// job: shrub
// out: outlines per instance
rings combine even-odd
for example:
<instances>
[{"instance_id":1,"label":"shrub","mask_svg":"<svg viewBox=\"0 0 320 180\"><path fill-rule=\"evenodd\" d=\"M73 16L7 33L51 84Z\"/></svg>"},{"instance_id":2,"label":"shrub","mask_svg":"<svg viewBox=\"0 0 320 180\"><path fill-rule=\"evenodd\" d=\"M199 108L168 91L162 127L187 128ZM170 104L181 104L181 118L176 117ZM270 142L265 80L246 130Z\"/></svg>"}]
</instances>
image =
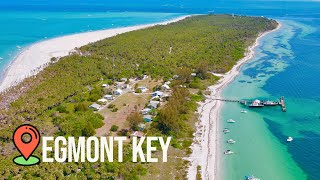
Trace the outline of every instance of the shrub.
<instances>
[{"instance_id":1,"label":"shrub","mask_svg":"<svg viewBox=\"0 0 320 180\"><path fill-rule=\"evenodd\" d=\"M110 111L113 112L117 112L118 110L118 108L114 108Z\"/></svg>"},{"instance_id":2,"label":"shrub","mask_svg":"<svg viewBox=\"0 0 320 180\"><path fill-rule=\"evenodd\" d=\"M122 136L127 136L129 131L130 130L125 129L121 129L117 134L117 135Z\"/></svg>"},{"instance_id":3,"label":"shrub","mask_svg":"<svg viewBox=\"0 0 320 180\"><path fill-rule=\"evenodd\" d=\"M111 126L110 131L115 132L117 131L119 127L116 125L112 125L112 128Z\"/></svg>"},{"instance_id":4,"label":"shrub","mask_svg":"<svg viewBox=\"0 0 320 180\"><path fill-rule=\"evenodd\" d=\"M106 107L110 109L111 109L115 107L115 105L114 104L110 104Z\"/></svg>"},{"instance_id":5,"label":"shrub","mask_svg":"<svg viewBox=\"0 0 320 180\"><path fill-rule=\"evenodd\" d=\"M57 111L60 113L68 113L68 112L65 106L61 105L60 104L57 108Z\"/></svg>"},{"instance_id":6,"label":"shrub","mask_svg":"<svg viewBox=\"0 0 320 180\"><path fill-rule=\"evenodd\" d=\"M82 102L80 103L79 103L75 106L74 111L77 112L84 111L88 111L89 109L88 105L86 103Z\"/></svg>"}]
</instances>

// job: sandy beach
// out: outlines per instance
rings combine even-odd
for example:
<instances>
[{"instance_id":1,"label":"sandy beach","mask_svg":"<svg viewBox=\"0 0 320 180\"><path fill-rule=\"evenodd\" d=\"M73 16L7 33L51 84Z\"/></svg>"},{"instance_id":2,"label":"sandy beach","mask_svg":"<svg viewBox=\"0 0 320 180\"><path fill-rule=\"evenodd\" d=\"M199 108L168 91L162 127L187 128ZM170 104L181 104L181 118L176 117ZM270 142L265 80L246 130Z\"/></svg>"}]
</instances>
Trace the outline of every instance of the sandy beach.
<instances>
[{"instance_id":1,"label":"sandy beach","mask_svg":"<svg viewBox=\"0 0 320 180\"><path fill-rule=\"evenodd\" d=\"M43 69L48 62L54 57L62 57L67 55L73 50L77 47L80 47L88 44L94 42L107 38L131 31L142 29L150 27L157 25L164 25L178 21L184 19L189 16L182 16L168 21L150 24L133 26L127 27L104 30L82 33L64 36L56 38L51 39L34 44L25 49L19 54L16 57L12 63L8 66L6 70L0 86L0 92L12 86L16 85L20 82L25 78L36 74Z\"/></svg>"},{"instance_id":2,"label":"sandy beach","mask_svg":"<svg viewBox=\"0 0 320 180\"><path fill-rule=\"evenodd\" d=\"M218 141L218 132L219 114L222 107L222 101L213 100L221 97L221 92L227 85L233 81L235 77L239 74L240 67L249 60L253 58L255 54L255 48L259 46L259 42L261 38L268 34L276 31L281 28L281 24L278 22L279 24L277 28L271 31L268 31L259 35L254 44L248 48L244 58L240 59L236 65L228 72L225 74L213 74L221 77L217 84L209 87L210 92L211 90L211 95L207 97L205 102L200 104L198 109L199 115L199 120L196 125L196 131L194 135L194 141L191 147L192 153L188 159L190 162L190 164L187 175L188 179L192 180L196 179L197 171L197 167L200 166L202 171L200 171L202 179L221 179L217 177L218 153L223 153L218 151L219 146Z\"/></svg>"}]
</instances>

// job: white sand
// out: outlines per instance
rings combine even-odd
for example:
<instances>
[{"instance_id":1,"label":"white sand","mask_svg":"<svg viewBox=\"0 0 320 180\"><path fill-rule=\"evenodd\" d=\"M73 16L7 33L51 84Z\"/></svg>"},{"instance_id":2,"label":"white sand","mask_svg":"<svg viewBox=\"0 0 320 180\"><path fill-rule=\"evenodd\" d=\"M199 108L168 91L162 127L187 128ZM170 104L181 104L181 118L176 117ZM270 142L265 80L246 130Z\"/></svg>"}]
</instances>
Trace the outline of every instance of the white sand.
<instances>
[{"instance_id":1,"label":"white sand","mask_svg":"<svg viewBox=\"0 0 320 180\"><path fill-rule=\"evenodd\" d=\"M151 27L157 25L164 25L178 21L189 16L183 16L165 22L142 25L120 28L104 30L97 31L64 36L44 41L34 44L27 48L22 51L16 58L8 67L6 71L0 86L0 92L12 86L16 85L20 82L25 78L36 74L50 61L52 57L62 57L68 55L74 48L83 46L88 44L94 42L117 35L123 33L140 29Z\"/></svg>"},{"instance_id":2,"label":"white sand","mask_svg":"<svg viewBox=\"0 0 320 180\"><path fill-rule=\"evenodd\" d=\"M253 45L249 47L243 59L239 60L237 64L227 73L223 75L218 74L221 78L217 84L208 88L211 92L211 96L206 99L205 103L201 103L200 107L198 108L199 116L199 120L196 125L197 129L194 135L194 141L191 147L192 153L188 159L190 161L190 165L188 171L188 179L192 180L196 179L197 170L197 166L201 166L201 177L204 179L211 179L209 180L217 179L217 169L218 153L223 153L218 151L219 146L217 136L220 113L222 102L212 99L219 98L224 87L226 87L229 83L233 81L235 77L239 74L239 70L241 66L249 60L253 58L255 53L254 50L259 44L259 40L264 36L269 33L276 31L282 26L279 22L279 26L275 29L264 33L259 36Z\"/></svg>"}]
</instances>

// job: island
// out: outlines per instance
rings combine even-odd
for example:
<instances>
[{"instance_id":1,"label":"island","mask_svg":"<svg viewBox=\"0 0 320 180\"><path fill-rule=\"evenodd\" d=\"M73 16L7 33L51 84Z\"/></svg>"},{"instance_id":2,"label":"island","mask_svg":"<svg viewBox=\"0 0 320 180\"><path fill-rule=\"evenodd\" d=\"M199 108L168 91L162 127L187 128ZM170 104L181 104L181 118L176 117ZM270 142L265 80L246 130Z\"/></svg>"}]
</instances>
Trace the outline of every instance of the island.
<instances>
[{"instance_id":1,"label":"island","mask_svg":"<svg viewBox=\"0 0 320 180\"><path fill-rule=\"evenodd\" d=\"M199 118L199 103L209 97L212 92L208 87L217 83L221 75L233 70L237 70L240 65L252 56L252 45L256 43L256 39L264 33L276 29L278 25L277 21L261 17L255 17L228 15L199 15L187 17L179 21L164 25L158 25L121 34L80 47L76 47L66 56L52 58L48 64L40 71L1 93L0 114L0 135L1 149L0 166L2 170L2 177L9 178L37 178L53 179L66 177L77 179L81 178L98 179L149 179L156 176L160 179L182 179L193 174L197 178L201 178L201 166L191 164L188 158L193 151L191 145L194 141L195 124ZM14 148L12 141L12 133L16 127L25 123L29 123L39 128L41 135L52 136L122 136L133 137L152 136L173 137L168 152L168 162L146 163L139 162L133 163L130 151L131 145L129 140L124 147L124 162L74 163L43 163L39 166L24 168L18 167L12 164L12 160L18 153ZM161 159L163 153L155 151L154 155ZM42 148L38 148L34 154L40 154ZM230 76L223 84L231 80L235 76Z\"/></svg>"}]
</instances>

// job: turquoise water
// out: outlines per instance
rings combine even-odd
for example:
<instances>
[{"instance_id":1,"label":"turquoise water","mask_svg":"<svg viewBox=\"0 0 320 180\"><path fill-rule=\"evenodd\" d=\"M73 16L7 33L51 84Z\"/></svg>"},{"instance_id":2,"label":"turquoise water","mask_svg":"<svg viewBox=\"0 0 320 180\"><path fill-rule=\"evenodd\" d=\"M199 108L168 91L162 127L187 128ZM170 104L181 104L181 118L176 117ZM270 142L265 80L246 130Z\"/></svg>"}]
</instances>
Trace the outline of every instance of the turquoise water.
<instances>
[{"instance_id":1,"label":"turquoise water","mask_svg":"<svg viewBox=\"0 0 320 180\"><path fill-rule=\"evenodd\" d=\"M166 20L172 19L181 15L181 13L162 13L140 12L80 12L76 11L72 12L50 11L21 11L13 10L11 11L0 11L0 22L1 26L0 33L0 72L3 72L8 65L21 50L31 44L40 41L55 37L76 33L105 29L121 27L165 21Z\"/></svg>"},{"instance_id":2,"label":"turquoise water","mask_svg":"<svg viewBox=\"0 0 320 180\"><path fill-rule=\"evenodd\" d=\"M317 52L320 52L319 18L306 18L294 19L279 19L283 26L279 31L268 35L260 41L260 46L256 48L256 56L241 68L241 73L223 92L224 98L239 99L252 99L277 100L281 96L285 96L287 107L287 112L282 112L280 107L265 107L261 109L249 109L237 103L225 103L221 116L220 128L229 127L232 132L225 135L221 133L222 150L230 149L236 153L231 156L220 155L222 159L221 166L225 169L222 173L223 179L243 179L244 175L252 174L262 179L296 180L309 179L316 180L320 179L320 152L320 104L319 100L320 86L320 58ZM224 142L231 138L237 140L236 144L230 145ZM226 120L232 118L238 121L234 124L227 124ZM292 136L295 140L291 143L285 142L288 136ZM240 113L244 108L249 113Z\"/></svg>"},{"instance_id":3,"label":"turquoise water","mask_svg":"<svg viewBox=\"0 0 320 180\"><path fill-rule=\"evenodd\" d=\"M111 1L97 0L88 1L84 0L57 1L45 0L28 1L20 0L12 0L0 3L0 72L2 72L8 64L21 49L33 43L47 39L63 35L102 29L157 22L173 18L182 14L201 13L231 13L247 15L265 16L279 20L283 25L281 30L265 37L261 40L260 45L256 50L256 57L242 67L240 75L223 92L224 98L241 99L266 99L275 100L284 95L287 103L287 113L282 113L280 107L272 107L260 109L248 109L236 103L225 103L221 116L220 127L230 127L231 133L226 135L220 134L221 152L217 152L221 158L218 171L225 180L242 180L245 175L252 174L264 180L301 180L305 179L320 180L320 55L320 2L294 1L240 0L206 0L192 1L170 0L138 0L134 1L128 0ZM224 156L222 151L230 149L236 153L231 156ZM224 142L230 138L236 139L237 143L233 145L228 145ZM227 124L226 120L230 118L237 120L235 124ZM287 136L292 136L294 140L291 144L286 143ZM249 112L245 114L240 113L243 108Z\"/></svg>"}]
</instances>

